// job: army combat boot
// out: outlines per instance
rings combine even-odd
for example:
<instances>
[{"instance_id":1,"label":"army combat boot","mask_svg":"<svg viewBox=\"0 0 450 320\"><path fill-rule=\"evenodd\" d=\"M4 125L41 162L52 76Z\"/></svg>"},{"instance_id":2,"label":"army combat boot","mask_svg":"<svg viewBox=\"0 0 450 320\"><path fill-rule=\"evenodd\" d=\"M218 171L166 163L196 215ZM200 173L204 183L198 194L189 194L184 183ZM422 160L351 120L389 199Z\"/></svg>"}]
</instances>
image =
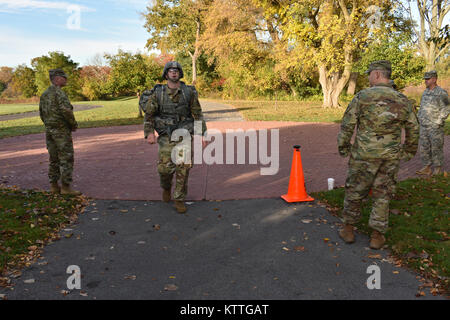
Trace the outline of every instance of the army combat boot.
<instances>
[{"instance_id":1,"label":"army combat boot","mask_svg":"<svg viewBox=\"0 0 450 320\"><path fill-rule=\"evenodd\" d=\"M383 234L376 230L374 230L371 235L370 245L370 248L379 250L378 249L382 248L386 240Z\"/></svg>"},{"instance_id":2,"label":"army combat boot","mask_svg":"<svg viewBox=\"0 0 450 320\"><path fill-rule=\"evenodd\" d=\"M421 175L431 175L432 171L431 170L431 166L429 165L424 167L420 170L416 171L416 174Z\"/></svg>"},{"instance_id":3,"label":"army combat boot","mask_svg":"<svg viewBox=\"0 0 450 320\"><path fill-rule=\"evenodd\" d=\"M187 211L186 207L184 203L184 201L182 201L176 200L175 203L175 208L177 212L181 214L186 212Z\"/></svg>"},{"instance_id":4,"label":"army combat boot","mask_svg":"<svg viewBox=\"0 0 450 320\"><path fill-rule=\"evenodd\" d=\"M81 192L77 191L72 189L69 184L65 184L63 183L61 187L61 194L64 195L81 195Z\"/></svg>"},{"instance_id":5,"label":"army combat boot","mask_svg":"<svg viewBox=\"0 0 450 320\"><path fill-rule=\"evenodd\" d=\"M353 243L355 240L353 228L353 226L349 224L345 224L344 228L343 229L339 231L339 236L347 243Z\"/></svg>"},{"instance_id":6,"label":"army combat boot","mask_svg":"<svg viewBox=\"0 0 450 320\"><path fill-rule=\"evenodd\" d=\"M51 182L50 192L55 194L59 194L61 191L61 189L58 183L59 182L53 182L52 184Z\"/></svg>"},{"instance_id":7,"label":"army combat boot","mask_svg":"<svg viewBox=\"0 0 450 320\"><path fill-rule=\"evenodd\" d=\"M167 203L168 202L171 200L171 191L172 190L168 189L169 190L163 189L162 197L163 201Z\"/></svg>"}]
</instances>

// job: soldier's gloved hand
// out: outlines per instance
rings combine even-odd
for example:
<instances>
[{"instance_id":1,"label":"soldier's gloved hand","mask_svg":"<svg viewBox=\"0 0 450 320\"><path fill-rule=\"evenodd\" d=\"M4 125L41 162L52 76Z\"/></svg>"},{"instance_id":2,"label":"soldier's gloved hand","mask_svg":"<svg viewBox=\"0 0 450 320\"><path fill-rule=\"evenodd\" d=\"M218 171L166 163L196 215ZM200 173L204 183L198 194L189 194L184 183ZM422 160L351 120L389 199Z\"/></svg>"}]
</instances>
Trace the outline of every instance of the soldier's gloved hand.
<instances>
[{"instance_id":1,"label":"soldier's gloved hand","mask_svg":"<svg viewBox=\"0 0 450 320\"><path fill-rule=\"evenodd\" d=\"M149 144L155 144L156 140L155 134L154 133L150 133L147 138Z\"/></svg>"},{"instance_id":2,"label":"soldier's gloved hand","mask_svg":"<svg viewBox=\"0 0 450 320\"><path fill-rule=\"evenodd\" d=\"M350 152L350 147L347 147L339 146L338 149L340 156L345 157L349 156Z\"/></svg>"}]
</instances>

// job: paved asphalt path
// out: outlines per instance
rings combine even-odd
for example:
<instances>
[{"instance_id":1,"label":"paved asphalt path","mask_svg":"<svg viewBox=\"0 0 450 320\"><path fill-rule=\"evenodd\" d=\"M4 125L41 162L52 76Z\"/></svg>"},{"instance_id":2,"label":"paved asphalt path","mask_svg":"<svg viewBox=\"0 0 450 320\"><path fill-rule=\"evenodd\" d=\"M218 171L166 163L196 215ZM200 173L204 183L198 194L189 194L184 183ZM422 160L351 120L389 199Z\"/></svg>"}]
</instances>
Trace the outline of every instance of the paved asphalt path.
<instances>
[{"instance_id":1,"label":"paved asphalt path","mask_svg":"<svg viewBox=\"0 0 450 320\"><path fill-rule=\"evenodd\" d=\"M357 234L355 244L344 244L337 234L339 220L317 204L288 204L280 199L260 199L229 201L205 201L189 203L187 215L177 214L171 204L159 202L106 200L93 200L76 223L61 232L61 239L45 247L40 259L15 280L14 290L0 289L0 294L6 294L8 299L52 299L75 300L104 299L187 299L200 300L257 299L292 300L315 299L414 299L420 283L415 274L391 264L387 250L375 251L368 249L368 236ZM78 265L81 271L81 290L68 290L66 268L71 265ZM381 270L381 289L369 290L365 284L370 275L366 268L376 264ZM428 294L419 300L442 299ZM70 292L64 296L62 289Z\"/></svg>"}]
</instances>

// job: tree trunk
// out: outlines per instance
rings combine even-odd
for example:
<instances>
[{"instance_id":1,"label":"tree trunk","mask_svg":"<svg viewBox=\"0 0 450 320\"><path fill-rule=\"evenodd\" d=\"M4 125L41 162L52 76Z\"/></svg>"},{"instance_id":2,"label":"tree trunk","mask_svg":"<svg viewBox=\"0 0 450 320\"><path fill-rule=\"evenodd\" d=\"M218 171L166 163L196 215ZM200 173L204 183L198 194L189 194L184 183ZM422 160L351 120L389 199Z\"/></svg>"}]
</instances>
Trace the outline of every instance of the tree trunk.
<instances>
[{"instance_id":1,"label":"tree trunk","mask_svg":"<svg viewBox=\"0 0 450 320\"><path fill-rule=\"evenodd\" d=\"M350 77L347 89L347 94L350 95L354 95L356 90L356 86L359 73L356 72L352 72L350 76Z\"/></svg>"},{"instance_id":2,"label":"tree trunk","mask_svg":"<svg viewBox=\"0 0 450 320\"><path fill-rule=\"evenodd\" d=\"M192 85L195 85L197 78L197 58L194 53L194 55L192 55Z\"/></svg>"},{"instance_id":3,"label":"tree trunk","mask_svg":"<svg viewBox=\"0 0 450 320\"><path fill-rule=\"evenodd\" d=\"M137 92L138 102L139 118L143 118L143 115L142 110L139 104L140 98L140 92Z\"/></svg>"},{"instance_id":4,"label":"tree trunk","mask_svg":"<svg viewBox=\"0 0 450 320\"><path fill-rule=\"evenodd\" d=\"M324 65L319 66L319 81L321 85L323 93L324 98L323 105L324 108L336 108L340 107L339 102L339 97L350 77L352 65L347 63L342 73L336 72L330 74Z\"/></svg>"},{"instance_id":5,"label":"tree trunk","mask_svg":"<svg viewBox=\"0 0 450 320\"><path fill-rule=\"evenodd\" d=\"M192 84L195 85L197 78L197 60L200 54L200 44L199 46L200 38L200 31L201 25L199 19L195 22L197 23L196 34L195 46L195 50L193 54L189 53L191 55L192 63Z\"/></svg>"},{"instance_id":6,"label":"tree trunk","mask_svg":"<svg viewBox=\"0 0 450 320\"><path fill-rule=\"evenodd\" d=\"M416 1L419 14L420 30L416 33L418 37L418 44L419 50L426 62L426 71L435 70L435 67L437 59L448 50L449 43L440 46L434 41L428 39L430 38L434 39L438 38L445 17L450 10L450 7L446 5L442 6L442 0L432 0L430 4L431 8L431 13L429 7L427 7L427 0L418 0ZM430 12L431 14L431 20L430 17ZM426 31L428 31L428 36Z\"/></svg>"}]
</instances>

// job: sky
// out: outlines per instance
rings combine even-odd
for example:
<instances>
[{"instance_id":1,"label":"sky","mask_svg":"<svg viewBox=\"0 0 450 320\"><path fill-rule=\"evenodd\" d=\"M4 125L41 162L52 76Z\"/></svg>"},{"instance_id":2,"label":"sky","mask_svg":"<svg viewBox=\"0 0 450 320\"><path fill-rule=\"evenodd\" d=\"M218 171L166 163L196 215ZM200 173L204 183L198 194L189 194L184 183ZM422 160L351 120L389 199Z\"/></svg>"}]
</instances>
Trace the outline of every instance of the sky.
<instances>
[{"instance_id":1,"label":"sky","mask_svg":"<svg viewBox=\"0 0 450 320\"><path fill-rule=\"evenodd\" d=\"M63 0L0 0L0 66L16 67L21 64L30 65L32 58L46 55L52 51L59 51L67 55L81 66L91 64L95 56L103 57L104 53L116 54L119 49L132 52L149 53L145 46L149 34L143 26L144 21L140 14L155 0ZM417 10L413 10L413 16L417 15ZM446 17L445 25L450 20Z\"/></svg>"},{"instance_id":2,"label":"sky","mask_svg":"<svg viewBox=\"0 0 450 320\"><path fill-rule=\"evenodd\" d=\"M0 0L0 66L15 67L22 64L30 65L32 58L46 55L52 51L60 51L82 66L91 63L96 55L103 56L104 53L117 53L119 49L134 52L149 53L145 46L149 34L143 26L145 21L140 15L152 1L144 0L99 0L94 1L80 0L67 0L63 1L47 0Z\"/></svg>"}]
</instances>

